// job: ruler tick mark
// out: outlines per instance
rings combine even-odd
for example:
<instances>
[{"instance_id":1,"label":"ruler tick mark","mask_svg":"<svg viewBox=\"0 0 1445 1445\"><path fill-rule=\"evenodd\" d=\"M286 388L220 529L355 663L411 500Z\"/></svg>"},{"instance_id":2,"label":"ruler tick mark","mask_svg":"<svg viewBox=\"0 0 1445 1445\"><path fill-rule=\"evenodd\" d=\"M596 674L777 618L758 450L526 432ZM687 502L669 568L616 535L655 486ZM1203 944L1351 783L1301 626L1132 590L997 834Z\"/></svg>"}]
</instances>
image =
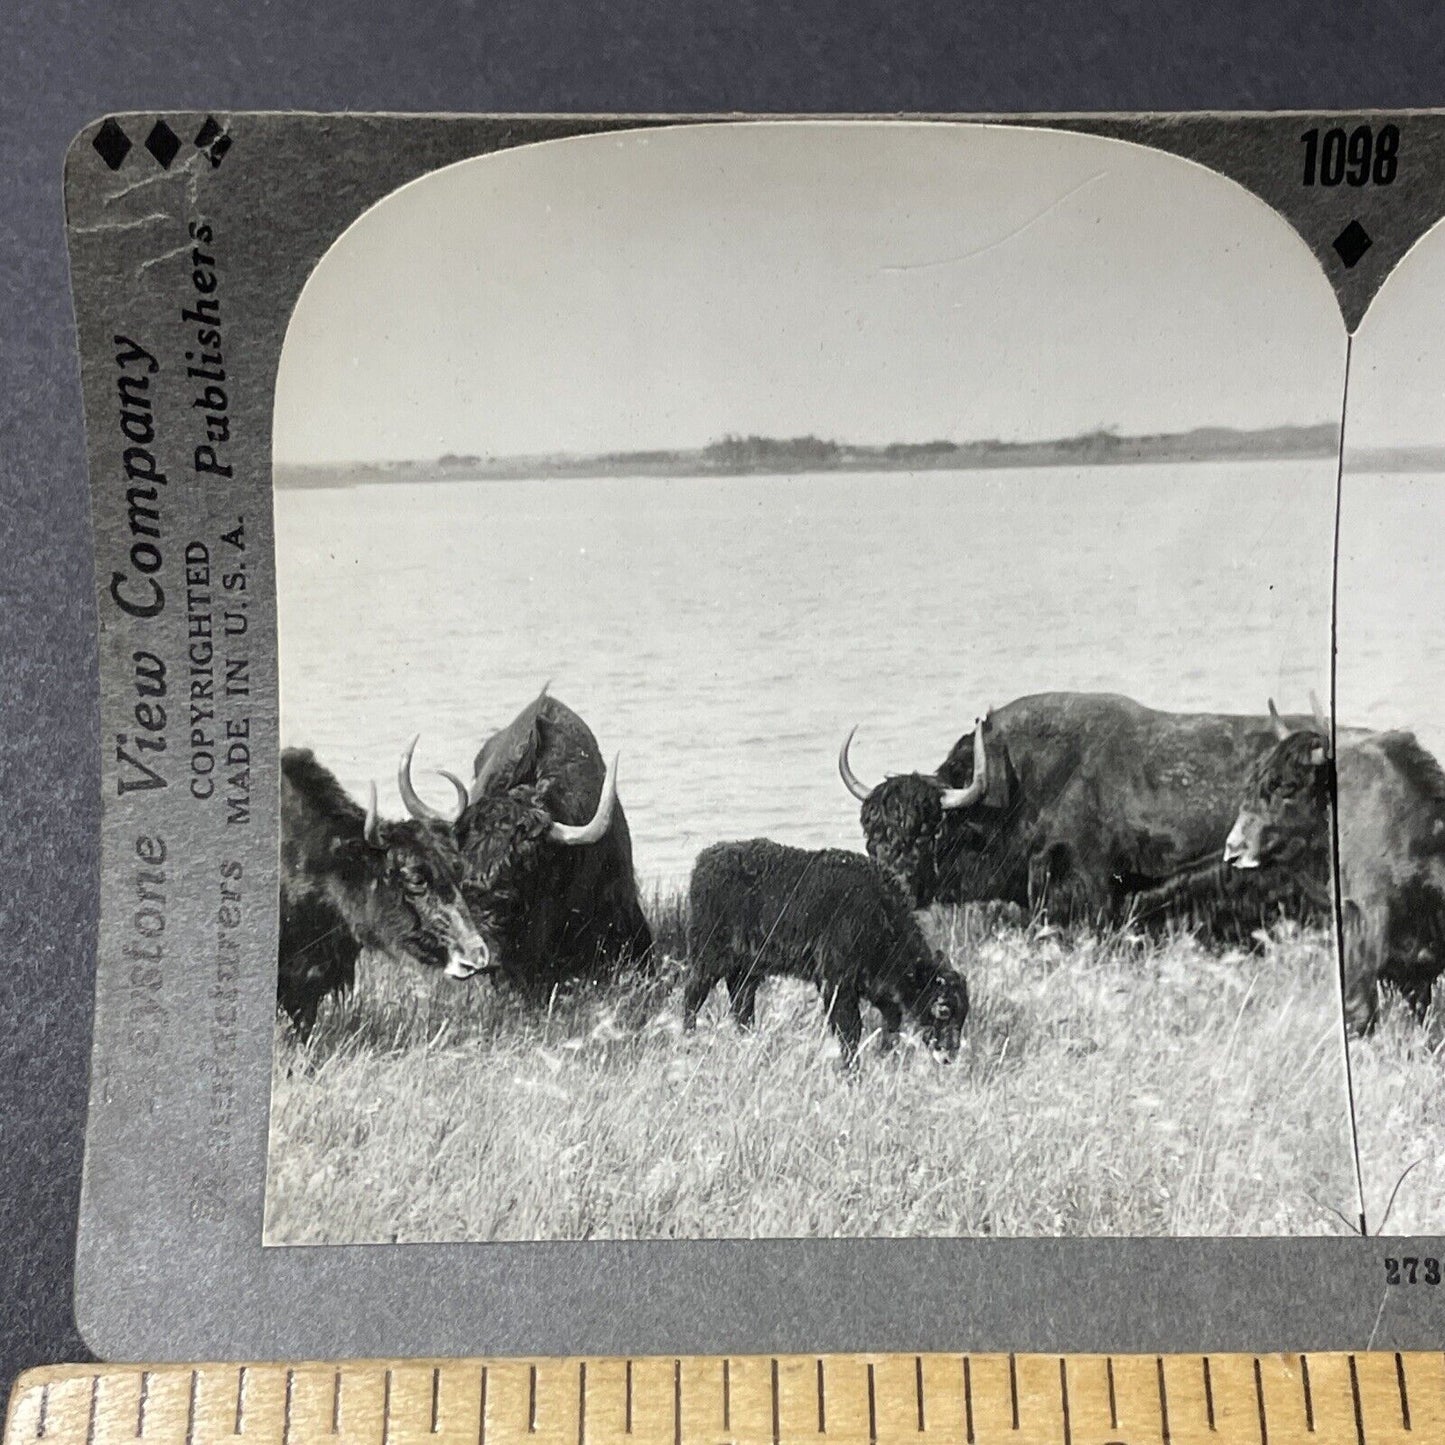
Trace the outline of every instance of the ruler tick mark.
<instances>
[{"instance_id":1,"label":"ruler tick mark","mask_svg":"<svg viewBox=\"0 0 1445 1445\"><path fill-rule=\"evenodd\" d=\"M681 1394L681 1361L678 1357L674 1360L673 1393L674 1439L674 1445L682 1445Z\"/></svg>"},{"instance_id":2,"label":"ruler tick mark","mask_svg":"<svg viewBox=\"0 0 1445 1445\"><path fill-rule=\"evenodd\" d=\"M483 1363L480 1373L478 1432L478 1445L485 1445L488 1385L488 1367Z\"/></svg>"},{"instance_id":3,"label":"ruler tick mark","mask_svg":"<svg viewBox=\"0 0 1445 1445\"><path fill-rule=\"evenodd\" d=\"M586 1417L586 1360L579 1363L578 1423L578 1445L585 1445Z\"/></svg>"},{"instance_id":4,"label":"ruler tick mark","mask_svg":"<svg viewBox=\"0 0 1445 1445\"><path fill-rule=\"evenodd\" d=\"M823 1359L819 1357L816 1362L817 1402L817 1409L818 1431L820 1435L826 1433L825 1378L825 1368Z\"/></svg>"},{"instance_id":5,"label":"ruler tick mark","mask_svg":"<svg viewBox=\"0 0 1445 1445\"><path fill-rule=\"evenodd\" d=\"M537 1366L533 1363L529 1368L528 1422L527 1429L529 1434L535 1434L537 1423Z\"/></svg>"},{"instance_id":6,"label":"ruler tick mark","mask_svg":"<svg viewBox=\"0 0 1445 1445\"><path fill-rule=\"evenodd\" d=\"M625 1370L625 1410L624 1433L631 1435L633 1427L633 1370L631 1358L626 1361Z\"/></svg>"},{"instance_id":7,"label":"ruler tick mark","mask_svg":"<svg viewBox=\"0 0 1445 1445\"><path fill-rule=\"evenodd\" d=\"M1009 1364L1009 1382L1011 1402L1011 1423L1013 1431L1018 1431L1020 1427L1020 1418L1017 1379L1017 1366L1015 1353L1011 1351L1008 1356Z\"/></svg>"},{"instance_id":8,"label":"ruler tick mark","mask_svg":"<svg viewBox=\"0 0 1445 1445\"><path fill-rule=\"evenodd\" d=\"M1261 1368L1259 1360L1256 1356L1253 1361L1253 1374L1257 1403L1258 1420L1261 1445L1268 1445L1268 1431L1265 1408L1265 1402Z\"/></svg>"},{"instance_id":9,"label":"ruler tick mark","mask_svg":"<svg viewBox=\"0 0 1445 1445\"><path fill-rule=\"evenodd\" d=\"M773 1445L779 1445L780 1437L779 1365L775 1356L771 1360L770 1377L771 1399L771 1425Z\"/></svg>"},{"instance_id":10,"label":"ruler tick mark","mask_svg":"<svg viewBox=\"0 0 1445 1445\"><path fill-rule=\"evenodd\" d=\"M1208 1428L1213 1433L1216 1429L1215 1412L1212 1385L1212 1376L1209 1356L1205 1355L1202 1362L1203 1386ZM1111 1397L1112 1395L1112 1374L1111 1376Z\"/></svg>"},{"instance_id":11,"label":"ruler tick mark","mask_svg":"<svg viewBox=\"0 0 1445 1445\"><path fill-rule=\"evenodd\" d=\"M925 1408L923 1382L923 1364L921 1355L915 1355L915 1378L917 1431L921 1433L925 1432Z\"/></svg>"},{"instance_id":12,"label":"ruler tick mark","mask_svg":"<svg viewBox=\"0 0 1445 1445\"><path fill-rule=\"evenodd\" d=\"M728 1357L724 1357L722 1364L722 1396L723 1428L725 1432L730 1432L730 1361Z\"/></svg>"},{"instance_id":13,"label":"ruler tick mark","mask_svg":"<svg viewBox=\"0 0 1445 1445\"><path fill-rule=\"evenodd\" d=\"M1405 1374L1402 1355L1397 1351L1394 1356L1400 1401L1402 1424L1405 1431L1411 1431L1412 1427Z\"/></svg>"},{"instance_id":14,"label":"ruler tick mark","mask_svg":"<svg viewBox=\"0 0 1445 1445\"><path fill-rule=\"evenodd\" d=\"M393 1372L392 1368L387 1368L384 1376L382 1435L382 1445L388 1445L391 1429Z\"/></svg>"},{"instance_id":15,"label":"ruler tick mark","mask_svg":"<svg viewBox=\"0 0 1445 1445\"><path fill-rule=\"evenodd\" d=\"M186 1445L194 1445L197 1406L199 1387L199 1372L193 1369L191 1372L187 1406Z\"/></svg>"},{"instance_id":16,"label":"ruler tick mark","mask_svg":"<svg viewBox=\"0 0 1445 1445\"><path fill-rule=\"evenodd\" d=\"M1316 1429L1313 1404L1311 1383L1307 1356L1300 1355L1302 1390L1305 1410L1307 1429L1309 1433L1314 1433Z\"/></svg>"},{"instance_id":17,"label":"ruler tick mark","mask_svg":"<svg viewBox=\"0 0 1445 1445\"><path fill-rule=\"evenodd\" d=\"M92 1377L86 1437L86 1445L95 1445L96 1429L100 1387L100 1376L96 1375Z\"/></svg>"},{"instance_id":18,"label":"ruler tick mark","mask_svg":"<svg viewBox=\"0 0 1445 1445\"><path fill-rule=\"evenodd\" d=\"M147 1370L142 1372L141 1377L135 1434L138 1439L144 1434L151 1379L151 1372Z\"/></svg>"},{"instance_id":19,"label":"ruler tick mark","mask_svg":"<svg viewBox=\"0 0 1445 1445\"><path fill-rule=\"evenodd\" d=\"M1156 1356L1156 1364L1161 1430L1161 1438L1164 1445L1170 1445L1171 1436L1163 1356Z\"/></svg>"},{"instance_id":20,"label":"ruler tick mark","mask_svg":"<svg viewBox=\"0 0 1445 1445\"><path fill-rule=\"evenodd\" d=\"M1066 1359L1060 1356L1059 1367L1062 1413L1063 1445L1072 1445L1071 1420Z\"/></svg>"},{"instance_id":21,"label":"ruler tick mark","mask_svg":"<svg viewBox=\"0 0 1445 1445\"><path fill-rule=\"evenodd\" d=\"M965 1355L962 1360L963 1374L965 1422L965 1433L966 1445L975 1445L975 1435L972 1403L970 1359Z\"/></svg>"},{"instance_id":22,"label":"ruler tick mark","mask_svg":"<svg viewBox=\"0 0 1445 1445\"><path fill-rule=\"evenodd\" d=\"M286 1370L283 1415L283 1428L282 1435L283 1445L290 1445L292 1434L294 1399L295 1377L294 1370L289 1368Z\"/></svg>"},{"instance_id":23,"label":"ruler tick mark","mask_svg":"<svg viewBox=\"0 0 1445 1445\"><path fill-rule=\"evenodd\" d=\"M46 1383L41 1389L37 1420L37 1438L45 1438L47 1431L50 1384Z\"/></svg>"},{"instance_id":24,"label":"ruler tick mark","mask_svg":"<svg viewBox=\"0 0 1445 1445\"><path fill-rule=\"evenodd\" d=\"M430 1434L439 1434L440 1376L440 1367L434 1367L432 1372Z\"/></svg>"},{"instance_id":25,"label":"ruler tick mark","mask_svg":"<svg viewBox=\"0 0 1445 1445\"><path fill-rule=\"evenodd\" d=\"M339 1369L334 1372L331 1429L331 1434L339 1434L341 1429L342 1409L342 1373Z\"/></svg>"},{"instance_id":26,"label":"ruler tick mark","mask_svg":"<svg viewBox=\"0 0 1445 1445\"><path fill-rule=\"evenodd\" d=\"M247 1367L243 1366L238 1371L237 1392L237 1401L233 1433L238 1435L244 1432L244 1417L248 1375Z\"/></svg>"},{"instance_id":27,"label":"ruler tick mark","mask_svg":"<svg viewBox=\"0 0 1445 1445\"><path fill-rule=\"evenodd\" d=\"M878 1437L877 1432L875 1367L871 1360L867 1366L867 1385L868 1407L869 1435L870 1445L876 1445Z\"/></svg>"},{"instance_id":28,"label":"ruler tick mark","mask_svg":"<svg viewBox=\"0 0 1445 1445\"><path fill-rule=\"evenodd\" d=\"M1348 1365L1353 1403L1354 1416L1358 1445L1366 1445L1366 1438L1363 1424L1362 1409L1355 1354L1350 1354L1348 1358Z\"/></svg>"},{"instance_id":29,"label":"ruler tick mark","mask_svg":"<svg viewBox=\"0 0 1445 1445\"><path fill-rule=\"evenodd\" d=\"M1117 1400L1112 1357L1107 1357L1106 1362L1106 1373L1110 1423L1111 1430L1118 1430Z\"/></svg>"}]
</instances>

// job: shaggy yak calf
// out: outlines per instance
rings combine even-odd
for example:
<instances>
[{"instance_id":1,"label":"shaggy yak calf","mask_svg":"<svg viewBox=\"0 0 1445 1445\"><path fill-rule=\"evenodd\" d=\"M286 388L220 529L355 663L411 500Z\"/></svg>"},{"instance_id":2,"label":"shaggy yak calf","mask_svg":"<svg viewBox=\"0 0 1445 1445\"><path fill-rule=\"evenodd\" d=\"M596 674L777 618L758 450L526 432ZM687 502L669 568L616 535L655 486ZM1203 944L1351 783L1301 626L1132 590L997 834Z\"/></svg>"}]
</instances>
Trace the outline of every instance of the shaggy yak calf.
<instances>
[{"instance_id":1,"label":"shaggy yak calf","mask_svg":"<svg viewBox=\"0 0 1445 1445\"><path fill-rule=\"evenodd\" d=\"M889 1035L898 1030L905 1016L919 1028L930 1048L949 1057L956 1053L969 1006L965 980L931 951L900 887L865 857L840 850L808 851L760 839L711 845L698 856L690 882L689 969L684 995L684 1025L691 1030L702 1005L718 981L727 981L731 1011L740 1028L753 1024L757 988L765 977L779 974L813 981L822 993L831 1027L840 1040L845 1064L852 1066L862 1037L861 1000L877 1006Z\"/></svg>"}]
</instances>

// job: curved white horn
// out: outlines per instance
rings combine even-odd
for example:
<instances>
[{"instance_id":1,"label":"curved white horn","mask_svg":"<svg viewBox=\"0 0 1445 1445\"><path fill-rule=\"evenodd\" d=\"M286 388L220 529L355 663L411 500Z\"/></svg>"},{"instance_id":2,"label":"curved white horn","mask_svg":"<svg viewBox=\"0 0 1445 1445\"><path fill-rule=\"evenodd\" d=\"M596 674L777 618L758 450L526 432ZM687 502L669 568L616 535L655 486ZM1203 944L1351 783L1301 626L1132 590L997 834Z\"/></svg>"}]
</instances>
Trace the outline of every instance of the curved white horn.
<instances>
[{"instance_id":1,"label":"curved white horn","mask_svg":"<svg viewBox=\"0 0 1445 1445\"><path fill-rule=\"evenodd\" d=\"M1282 740L1290 736L1290 730L1278 713L1273 698L1268 700L1269 715L1272 727L1278 740Z\"/></svg>"},{"instance_id":2,"label":"curved white horn","mask_svg":"<svg viewBox=\"0 0 1445 1445\"><path fill-rule=\"evenodd\" d=\"M1319 732L1328 737L1329 731L1328 719L1315 691L1311 689L1309 696L1316 726Z\"/></svg>"},{"instance_id":3,"label":"curved white horn","mask_svg":"<svg viewBox=\"0 0 1445 1445\"><path fill-rule=\"evenodd\" d=\"M385 846L381 839L376 785L373 780L369 785L369 801L365 819L363 833L365 841L371 846L379 849Z\"/></svg>"},{"instance_id":4,"label":"curved white horn","mask_svg":"<svg viewBox=\"0 0 1445 1445\"><path fill-rule=\"evenodd\" d=\"M857 724L847 734L841 746L838 759L838 766L841 778L850 793L859 801L866 801L872 791L858 779L852 770L849 761L849 748L857 730Z\"/></svg>"},{"instance_id":5,"label":"curved white horn","mask_svg":"<svg viewBox=\"0 0 1445 1445\"><path fill-rule=\"evenodd\" d=\"M940 805L945 810L955 810L966 807L980 800L986 793L988 786L988 764L986 747L984 739L984 728L988 713L976 721L974 736L974 767L972 780L966 787L958 789L946 788L940 792Z\"/></svg>"},{"instance_id":6,"label":"curved white horn","mask_svg":"<svg viewBox=\"0 0 1445 1445\"><path fill-rule=\"evenodd\" d=\"M438 775L447 780L453 787L457 794L458 799L457 820L468 806L470 801L467 787L456 775L444 769L437 769Z\"/></svg>"},{"instance_id":7,"label":"curved white horn","mask_svg":"<svg viewBox=\"0 0 1445 1445\"><path fill-rule=\"evenodd\" d=\"M614 756L606 771L602 793L595 813L591 821L584 825L570 825L554 821L549 831L550 839L566 846L581 846L595 843L607 834L616 800L616 778L618 755Z\"/></svg>"},{"instance_id":8,"label":"curved white horn","mask_svg":"<svg viewBox=\"0 0 1445 1445\"><path fill-rule=\"evenodd\" d=\"M446 823L450 821L439 811L423 801L416 792L411 779L411 770L414 751L419 741L419 734L413 737L402 755L398 768L397 781L402 800L411 816L417 820L438 823Z\"/></svg>"}]
</instances>

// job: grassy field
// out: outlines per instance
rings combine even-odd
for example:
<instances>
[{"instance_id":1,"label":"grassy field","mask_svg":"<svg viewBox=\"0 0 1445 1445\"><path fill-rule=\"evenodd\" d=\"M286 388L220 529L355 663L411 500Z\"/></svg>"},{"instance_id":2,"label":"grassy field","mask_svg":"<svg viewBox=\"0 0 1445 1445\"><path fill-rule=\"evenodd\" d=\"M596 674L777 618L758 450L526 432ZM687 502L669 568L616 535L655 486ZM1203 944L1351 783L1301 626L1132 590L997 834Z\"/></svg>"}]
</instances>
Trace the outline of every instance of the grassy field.
<instances>
[{"instance_id":1,"label":"grassy field","mask_svg":"<svg viewBox=\"0 0 1445 1445\"><path fill-rule=\"evenodd\" d=\"M265 1238L273 1243L447 1240L906 1235L1227 1235L1343 1232L1356 1213L1331 956L1323 935L1281 928L1258 953L1212 953L1187 936L1152 944L1136 937L1062 933L979 909L938 909L928 926L968 978L974 1005L958 1060L941 1064L905 1036L891 1052L866 1042L856 1078L844 1076L815 991L786 981L764 986L755 1033L737 1032L717 991L691 1037L681 1033L677 962L650 982L580 990L539 1015L485 981L462 985L378 958L364 958L356 994L329 1006L308 1046L277 1030ZM1402 1186L1391 1229L1441 1200L1445 1133L1422 1083L1439 1064L1414 1025L1392 1015L1359 1057L1362 1096L1390 1141L1367 1171L1373 1196L1394 1186L1403 1139L1427 1161ZM662 904L659 937L676 939L676 908ZM1401 1054L1415 1083L1399 1082Z\"/></svg>"},{"instance_id":2,"label":"grassy field","mask_svg":"<svg viewBox=\"0 0 1445 1445\"><path fill-rule=\"evenodd\" d=\"M1393 1235L1424 1235L1445 1232L1445 1106L1441 1106L1445 1076L1445 989L1440 989L1423 1027L1398 998L1387 998L1378 1027L1369 1039L1352 1041L1350 1047L1365 1208L1370 1233Z\"/></svg>"}]
</instances>

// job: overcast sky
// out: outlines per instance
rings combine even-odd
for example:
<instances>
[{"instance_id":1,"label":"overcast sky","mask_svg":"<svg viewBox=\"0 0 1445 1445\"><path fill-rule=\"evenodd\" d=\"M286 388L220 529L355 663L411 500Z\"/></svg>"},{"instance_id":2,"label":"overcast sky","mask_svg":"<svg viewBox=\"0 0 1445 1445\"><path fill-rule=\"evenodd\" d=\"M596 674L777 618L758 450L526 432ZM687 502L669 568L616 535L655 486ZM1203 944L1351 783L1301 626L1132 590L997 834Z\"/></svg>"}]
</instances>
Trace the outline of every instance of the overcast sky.
<instances>
[{"instance_id":1,"label":"overcast sky","mask_svg":"<svg viewBox=\"0 0 1445 1445\"><path fill-rule=\"evenodd\" d=\"M1445 445L1445 223L1429 231L1404 257L1374 299L1357 334L1351 360L1350 405L1346 429L1347 447Z\"/></svg>"},{"instance_id":2,"label":"overcast sky","mask_svg":"<svg viewBox=\"0 0 1445 1445\"><path fill-rule=\"evenodd\" d=\"M1343 325L1319 266L1283 221L1233 184L1173 157L1098 138L1005 127L792 123L694 127L562 141L462 163L406 186L357 221L322 261L298 304L283 354L276 398L276 457L293 462L700 446L728 432L825 436L854 441L1051 437L1106 426L1126 432L1323 422L1338 417ZM1432 343L1445 348L1437 291Z\"/></svg>"}]
</instances>

